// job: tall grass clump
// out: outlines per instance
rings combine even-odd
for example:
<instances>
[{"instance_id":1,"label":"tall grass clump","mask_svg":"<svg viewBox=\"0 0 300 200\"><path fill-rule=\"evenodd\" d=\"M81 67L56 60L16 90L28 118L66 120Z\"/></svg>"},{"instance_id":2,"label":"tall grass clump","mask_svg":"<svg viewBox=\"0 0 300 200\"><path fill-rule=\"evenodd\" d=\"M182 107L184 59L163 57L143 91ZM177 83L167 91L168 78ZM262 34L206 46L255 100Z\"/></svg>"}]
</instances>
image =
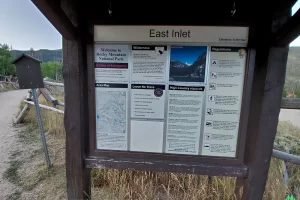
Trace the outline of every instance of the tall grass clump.
<instances>
[{"instance_id":1,"label":"tall grass clump","mask_svg":"<svg viewBox=\"0 0 300 200\"><path fill-rule=\"evenodd\" d=\"M114 170L115 169L92 169L92 176L93 186L95 189L93 195L94 199L143 199L147 200L162 199L187 200L210 199L230 200L235 199L234 191L235 187L235 178L227 177L212 177L186 174L164 173L160 173L140 171Z\"/></svg>"}]
</instances>

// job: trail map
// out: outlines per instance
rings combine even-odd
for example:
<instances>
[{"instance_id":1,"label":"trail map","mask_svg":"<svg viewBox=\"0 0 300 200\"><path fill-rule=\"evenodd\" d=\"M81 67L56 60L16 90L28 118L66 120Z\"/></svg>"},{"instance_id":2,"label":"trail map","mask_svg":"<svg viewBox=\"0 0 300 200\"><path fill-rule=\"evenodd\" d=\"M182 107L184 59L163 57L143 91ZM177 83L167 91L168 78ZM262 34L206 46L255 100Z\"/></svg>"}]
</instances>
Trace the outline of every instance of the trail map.
<instances>
[{"instance_id":1,"label":"trail map","mask_svg":"<svg viewBox=\"0 0 300 200\"><path fill-rule=\"evenodd\" d=\"M102 91L97 93L97 99L97 132L105 133L109 134L114 133L122 133L126 134L126 92L124 91Z\"/></svg>"}]
</instances>

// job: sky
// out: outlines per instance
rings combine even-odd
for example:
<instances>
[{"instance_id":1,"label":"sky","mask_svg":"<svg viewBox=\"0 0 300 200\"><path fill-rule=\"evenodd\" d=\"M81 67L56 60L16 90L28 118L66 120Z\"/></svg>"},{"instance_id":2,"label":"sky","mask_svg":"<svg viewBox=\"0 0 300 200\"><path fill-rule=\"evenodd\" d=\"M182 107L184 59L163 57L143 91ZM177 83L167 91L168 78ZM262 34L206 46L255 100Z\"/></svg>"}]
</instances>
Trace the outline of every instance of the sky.
<instances>
[{"instance_id":1,"label":"sky","mask_svg":"<svg viewBox=\"0 0 300 200\"><path fill-rule=\"evenodd\" d=\"M0 39L0 43L5 43L12 46L13 49L24 50L29 50L32 46L35 50L42 49L58 49L62 48L62 38L60 34L35 6L30 0L0 0ZM292 10L293 15L300 7L300 0L298 0ZM300 37L299 37L289 45L291 46L300 46Z\"/></svg>"},{"instance_id":2,"label":"sky","mask_svg":"<svg viewBox=\"0 0 300 200\"><path fill-rule=\"evenodd\" d=\"M5 43L12 46L13 49L22 50L28 50L32 47L34 50L43 49L58 49L62 48L62 36L35 6L30 0L0 0L0 43Z\"/></svg>"},{"instance_id":3,"label":"sky","mask_svg":"<svg viewBox=\"0 0 300 200\"><path fill-rule=\"evenodd\" d=\"M176 60L189 65L193 64L197 59L197 58L205 52L207 51L207 47L205 46L182 46L184 47L179 46L177 47L172 47L171 50L171 60Z\"/></svg>"}]
</instances>

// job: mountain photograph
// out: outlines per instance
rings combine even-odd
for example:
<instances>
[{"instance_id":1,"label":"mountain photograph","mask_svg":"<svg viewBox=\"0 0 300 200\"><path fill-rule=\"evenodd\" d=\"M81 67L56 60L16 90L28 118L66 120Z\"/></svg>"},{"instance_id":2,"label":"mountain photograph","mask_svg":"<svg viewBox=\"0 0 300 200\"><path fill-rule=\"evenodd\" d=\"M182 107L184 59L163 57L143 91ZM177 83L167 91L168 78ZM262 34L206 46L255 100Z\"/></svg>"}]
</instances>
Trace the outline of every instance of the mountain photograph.
<instances>
[{"instance_id":1,"label":"mountain photograph","mask_svg":"<svg viewBox=\"0 0 300 200\"><path fill-rule=\"evenodd\" d=\"M207 47L205 46L173 46L171 47L171 51L170 72L169 81L188 82L204 82L205 76L206 63Z\"/></svg>"}]
</instances>

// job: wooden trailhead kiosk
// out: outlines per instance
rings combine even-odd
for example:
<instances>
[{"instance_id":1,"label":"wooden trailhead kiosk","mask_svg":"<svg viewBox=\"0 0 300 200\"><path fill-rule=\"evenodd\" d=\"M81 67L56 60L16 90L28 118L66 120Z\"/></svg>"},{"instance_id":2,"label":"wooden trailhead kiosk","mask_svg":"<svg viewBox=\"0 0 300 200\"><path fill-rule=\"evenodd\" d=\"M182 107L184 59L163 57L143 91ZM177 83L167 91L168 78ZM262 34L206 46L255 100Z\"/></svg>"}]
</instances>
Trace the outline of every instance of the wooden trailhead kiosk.
<instances>
[{"instance_id":1,"label":"wooden trailhead kiosk","mask_svg":"<svg viewBox=\"0 0 300 200\"><path fill-rule=\"evenodd\" d=\"M230 176L237 177L237 187L243 187L242 200L258 200L262 199L268 172L277 125L285 76L289 43L299 36L300 11L291 17L291 8L296 0L256 1L190 1L178 2L156 1L94 1L72 0L31 0L63 36L63 50L65 97L66 161L67 175L67 190L69 199L86 199L86 194L90 193L90 168L108 168L189 173L213 176Z\"/></svg>"}]
</instances>

